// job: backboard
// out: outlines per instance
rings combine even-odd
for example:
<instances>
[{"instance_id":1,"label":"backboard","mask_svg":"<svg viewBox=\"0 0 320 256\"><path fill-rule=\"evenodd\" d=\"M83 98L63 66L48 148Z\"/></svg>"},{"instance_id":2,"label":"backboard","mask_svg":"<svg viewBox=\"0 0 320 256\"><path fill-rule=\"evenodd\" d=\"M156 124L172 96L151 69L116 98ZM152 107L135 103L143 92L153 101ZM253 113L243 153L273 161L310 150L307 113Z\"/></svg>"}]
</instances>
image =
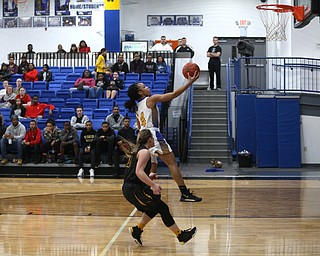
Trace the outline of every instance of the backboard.
<instances>
[{"instance_id":1,"label":"backboard","mask_svg":"<svg viewBox=\"0 0 320 256\"><path fill-rule=\"evenodd\" d=\"M294 6L304 6L304 17L303 21L299 22L295 20L294 27L297 28L302 28L309 24L311 20L315 17L320 15L320 1L318 0L294 0Z\"/></svg>"}]
</instances>

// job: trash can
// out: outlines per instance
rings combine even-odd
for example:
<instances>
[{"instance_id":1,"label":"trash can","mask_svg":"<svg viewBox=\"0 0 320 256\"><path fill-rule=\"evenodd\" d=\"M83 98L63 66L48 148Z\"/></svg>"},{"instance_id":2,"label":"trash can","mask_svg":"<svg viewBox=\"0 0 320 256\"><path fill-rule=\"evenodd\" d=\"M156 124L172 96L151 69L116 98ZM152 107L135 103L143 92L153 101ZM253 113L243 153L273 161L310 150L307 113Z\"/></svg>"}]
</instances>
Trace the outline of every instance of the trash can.
<instances>
[{"instance_id":1,"label":"trash can","mask_svg":"<svg viewBox=\"0 0 320 256\"><path fill-rule=\"evenodd\" d=\"M239 167L251 167L252 155L250 152L246 151L240 151L242 152L238 152L238 159Z\"/></svg>"}]
</instances>

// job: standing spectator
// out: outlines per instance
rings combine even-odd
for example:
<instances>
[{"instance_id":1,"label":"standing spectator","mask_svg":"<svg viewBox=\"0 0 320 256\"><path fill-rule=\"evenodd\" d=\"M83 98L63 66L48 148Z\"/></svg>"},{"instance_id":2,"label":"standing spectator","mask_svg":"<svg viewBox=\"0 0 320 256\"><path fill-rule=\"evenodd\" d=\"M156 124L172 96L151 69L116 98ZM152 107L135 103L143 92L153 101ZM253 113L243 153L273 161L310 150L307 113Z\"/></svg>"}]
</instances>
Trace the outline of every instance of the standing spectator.
<instances>
[{"instance_id":1,"label":"standing spectator","mask_svg":"<svg viewBox=\"0 0 320 256\"><path fill-rule=\"evenodd\" d=\"M107 86L106 91L106 98L108 98L115 99L119 90L124 88L124 82L123 80L119 78L119 73L115 71L113 74L113 76L109 83L109 86Z\"/></svg>"},{"instance_id":2,"label":"standing spectator","mask_svg":"<svg viewBox=\"0 0 320 256\"><path fill-rule=\"evenodd\" d=\"M26 71L23 75L24 81L31 82L38 81L38 72L33 63L29 63L29 67L28 71Z\"/></svg>"},{"instance_id":3,"label":"standing spectator","mask_svg":"<svg viewBox=\"0 0 320 256\"><path fill-rule=\"evenodd\" d=\"M114 112L106 117L106 121L112 129L116 130L120 130L122 128L123 124L124 116L118 112L120 111L120 110L118 105L114 105L112 112Z\"/></svg>"},{"instance_id":4,"label":"standing spectator","mask_svg":"<svg viewBox=\"0 0 320 256\"><path fill-rule=\"evenodd\" d=\"M154 73L155 75L157 68L157 64L153 61L153 57L152 54L148 54L147 56L147 60L144 64L144 72L147 73Z\"/></svg>"},{"instance_id":5,"label":"standing spectator","mask_svg":"<svg viewBox=\"0 0 320 256\"><path fill-rule=\"evenodd\" d=\"M24 107L31 105L31 98L29 94L27 94L25 88L21 87L20 88L18 94L16 95L16 99L20 99L21 101L21 105L22 103Z\"/></svg>"},{"instance_id":6,"label":"standing spectator","mask_svg":"<svg viewBox=\"0 0 320 256\"><path fill-rule=\"evenodd\" d=\"M27 58L24 54L21 58L21 61L18 67L18 73L20 74L24 74L29 68L29 64L27 60Z\"/></svg>"},{"instance_id":7,"label":"standing spectator","mask_svg":"<svg viewBox=\"0 0 320 256\"><path fill-rule=\"evenodd\" d=\"M6 96L7 90L8 85L9 87L9 82L6 80L2 82L3 86L3 89L0 90L0 100L5 94Z\"/></svg>"},{"instance_id":8,"label":"standing spectator","mask_svg":"<svg viewBox=\"0 0 320 256\"><path fill-rule=\"evenodd\" d=\"M9 71L11 75L18 73L18 65L14 63L14 57L10 56L9 58L8 71Z\"/></svg>"},{"instance_id":9,"label":"standing spectator","mask_svg":"<svg viewBox=\"0 0 320 256\"><path fill-rule=\"evenodd\" d=\"M194 51L191 46L187 45L187 40L184 36L181 40L181 45L176 48L175 51L176 52L189 52L191 57L192 59L194 55Z\"/></svg>"},{"instance_id":10,"label":"standing spectator","mask_svg":"<svg viewBox=\"0 0 320 256\"><path fill-rule=\"evenodd\" d=\"M0 103L0 108L11 108L11 107L15 102L16 95L17 94L13 93L13 87L10 85L7 86L6 94L3 96L2 97Z\"/></svg>"},{"instance_id":11,"label":"standing spectator","mask_svg":"<svg viewBox=\"0 0 320 256\"><path fill-rule=\"evenodd\" d=\"M130 72L133 73L137 73L141 74L143 72L144 64L142 60L141 59L141 53L138 52L134 52L134 60L130 62Z\"/></svg>"},{"instance_id":12,"label":"standing spectator","mask_svg":"<svg viewBox=\"0 0 320 256\"><path fill-rule=\"evenodd\" d=\"M14 92L17 94L19 94L19 91L22 86L22 79L20 78L19 77L16 81L16 88L14 88Z\"/></svg>"},{"instance_id":13,"label":"standing spectator","mask_svg":"<svg viewBox=\"0 0 320 256\"><path fill-rule=\"evenodd\" d=\"M100 98L102 95L104 90L106 90L109 85L109 81L106 77L105 74L99 73L97 76L96 84L96 88L94 92L94 95L92 92L92 97ZM90 90L89 93L90 94ZM100 94L101 92L101 96ZM88 96L90 97L90 95Z\"/></svg>"},{"instance_id":14,"label":"standing spectator","mask_svg":"<svg viewBox=\"0 0 320 256\"><path fill-rule=\"evenodd\" d=\"M2 81L9 80L12 74L11 73L8 69L8 68L7 64L3 63L2 63L0 71L0 81Z\"/></svg>"},{"instance_id":15,"label":"standing spectator","mask_svg":"<svg viewBox=\"0 0 320 256\"><path fill-rule=\"evenodd\" d=\"M60 135L61 131L56 125L54 120L49 118L46 122L46 126L43 131L44 142L42 150L42 163L46 163L49 154L49 156L53 163L57 157L59 153L60 145Z\"/></svg>"},{"instance_id":16,"label":"standing spectator","mask_svg":"<svg viewBox=\"0 0 320 256\"><path fill-rule=\"evenodd\" d=\"M220 76L221 66L221 62L220 58L222 53L222 49L219 45L218 37L214 36L213 39L213 46L210 46L207 52L207 57L209 57L208 68L209 69L210 85L207 90L213 90L214 88L214 76L216 73L216 88L217 90L221 90L221 80Z\"/></svg>"},{"instance_id":17,"label":"standing spectator","mask_svg":"<svg viewBox=\"0 0 320 256\"><path fill-rule=\"evenodd\" d=\"M157 58L157 63L156 61L157 68L156 73L167 73L167 67L166 63L161 55L160 54Z\"/></svg>"},{"instance_id":18,"label":"standing spectator","mask_svg":"<svg viewBox=\"0 0 320 256\"><path fill-rule=\"evenodd\" d=\"M91 51L90 47L88 47L86 42L83 40L81 40L79 44L79 45L78 49L79 53L87 53L91 52Z\"/></svg>"},{"instance_id":19,"label":"standing spectator","mask_svg":"<svg viewBox=\"0 0 320 256\"><path fill-rule=\"evenodd\" d=\"M33 49L33 45L32 44L28 44L27 47L27 52L25 53L26 57L30 59L34 58L35 52Z\"/></svg>"},{"instance_id":20,"label":"standing spectator","mask_svg":"<svg viewBox=\"0 0 320 256\"><path fill-rule=\"evenodd\" d=\"M96 141L96 166L99 166L101 161L101 154L106 151L107 151L108 156L107 157L107 164L111 166L112 164L113 166L113 154L115 147L115 135L114 131L109 125L106 121L102 123L102 128L98 129L95 139Z\"/></svg>"},{"instance_id":21,"label":"standing spectator","mask_svg":"<svg viewBox=\"0 0 320 256\"><path fill-rule=\"evenodd\" d=\"M57 53L60 54L64 54L67 52L62 48L64 47L60 44L58 44L58 45L57 49L58 47Z\"/></svg>"},{"instance_id":22,"label":"standing spectator","mask_svg":"<svg viewBox=\"0 0 320 256\"><path fill-rule=\"evenodd\" d=\"M105 77L106 71L106 56L107 52L106 48L102 48L99 53L97 59L95 67L96 75L97 77L101 72Z\"/></svg>"},{"instance_id":23,"label":"standing spectator","mask_svg":"<svg viewBox=\"0 0 320 256\"><path fill-rule=\"evenodd\" d=\"M83 164L84 159L84 155L86 155L90 154L90 161L91 167L89 171L90 177L94 177L94 170L96 162L95 142L95 138L96 132L92 127L92 123L91 121L87 121L85 125L86 126L84 130L82 131L80 140L81 146L79 154L79 166L80 168L77 175L78 177L82 177L84 173Z\"/></svg>"},{"instance_id":24,"label":"standing spectator","mask_svg":"<svg viewBox=\"0 0 320 256\"><path fill-rule=\"evenodd\" d=\"M44 63L42 71L41 70L38 76L38 80L40 81L44 81L48 82L52 81L52 72L50 70L48 65Z\"/></svg>"},{"instance_id":25,"label":"standing spectator","mask_svg":"<svg viewBox=\"0 0 320 256\"><path fill-rule=\"evenodd\" d=\"M1 140L1 149L2 159L1 163L4 164L8 163L7 154L7 149L8 147L12 149L13 151L17 151L18 153L18 165L22 165L23 160L22 159L23 154L22 147L22 140L24 139L26 132L25 126L18 121L18 117L14 115L14 116L11 117L11 125L7 127L6 131Z\"/></svg>"},{"instance_id":26,"label":"standing spectator","mask_svg":"<svg viewBox=\"0 0 320 256\"><path fill-rule=\"evenodd\" d=\"M26 134L24 140L22 140L22 144L24 156L24 162L27 163L30 161L30 156L32 159L32 154L34 159L34 163L36 164L40 162L40 151L42 140L41 130L38 128L35 120L31 120L30 123L30 127L26 132ZM32 153L33 150L33 155Z\"/></svg>"},{"instance_id":27,"label":"standing spectator","mask_svg":"<svg viewBox=\"0 0 320 256\"><path fill-rule=\"evenodd\" d=\"M78 49L76 45L77 44L71 44L70 51L68 52L73 53L78 53Z\"/></svg>"},{"instance_id":28,"label":"standing spectator","mask_svg":"<svg viewBox=\"0 0 320 256\"><path fill-rule=\"evenodd\" d=\"M155 44L151 49L151 51L166 51L173 52L172 47L168 44L167 44L166 40L166 36L161 36L161 38L160 43Z\"/></svg>"},{"instance_id":29,"label":"standing spectator","mask_svg":"<svg viewBox=\"0 0 320 256\"><path fill-rule=\"evenodd\" d=\"M83 115L83 107L81 106L77 106L76 109L76 116L72 116L71 121L71 125L74 129L78 130L82 130L86 127L86 123L90 120L89 119L87 115Z\"/></svg>"},{"instance_id":30,"label":"standing spectator","mask_svg":"<svg viewBox=\"0 0 320 256\"><path fill-rule=\"evenodd\" d=\"M78 157L79 149L78 142L79 140L77 130L72 127L69 121L64 122L64 129L61 131L60 136L60 142L61 140L60 147L60 156L58 160L59 164L63 164L65 159L65 153L73 151L74 155L74 164L78 165Z\"/></svg>"},{"instance_id":31,"label":"standing spectator","mask_svg":"<svg viewBox=\"0 0 320 256\"><path fill-rule=\"evenodd\" d=\"M117 61L113 66L112 68L113 72L125 73L125 74L129 72L129 68L127 63L124 60L123 52L122 54L121 52L118 56L118 60Z\"/></svg>"},{"instance_id":32,"label":"standing spectator","mask_svg":"<svg viewBox=\"0 0 320 256\"><path fill-rule=\"evenodd\" d=\"M80 90L90 90L88 89L95 86L95 80L92 76L90 70L85 70L83 73L81 78L79 78L75 81L74 88L71 88L71 90L77 89Z\"/></svg>"},{"instance_id":33,"label":"standing spectator","mask_svg":"<svg viewBox=\"0 0 320 256\"><path fill-rule=\"evenodd\" d=\"M23 105L20 98L16 98L15 100L15 104L13 104L11 108L10 117L12 117L14 115L18 116L19 120L22 118L24 118L26 113L26 109Z\"/></svg>"},{"instance_id":34,"label":"standing spectator","mask_svg":"<svg viewBox=\"0 0 320 256\"><path fill-rule=\"evenodd\" d=\"M39 103L38 100L38 96L36 95L35 94L32 98L32 102L30 106L27 106L26 117L27 118L37 119L45 117L44 116L44 110L48 108L49 110L49 115L52 115L52 112L55 108L55 106L50 104Z\"/></svg>"}]
</instances>

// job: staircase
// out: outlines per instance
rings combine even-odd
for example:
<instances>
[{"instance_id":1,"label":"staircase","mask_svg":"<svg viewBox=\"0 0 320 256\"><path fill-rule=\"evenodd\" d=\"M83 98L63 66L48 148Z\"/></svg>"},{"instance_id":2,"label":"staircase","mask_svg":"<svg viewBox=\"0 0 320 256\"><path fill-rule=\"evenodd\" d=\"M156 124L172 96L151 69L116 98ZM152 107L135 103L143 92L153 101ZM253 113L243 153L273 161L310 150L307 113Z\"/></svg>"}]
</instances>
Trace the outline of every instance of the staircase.
<instances>
[{"instance_id":1,"label":"staircase","mask_svg":"<svg viewBox=\"0 0 320 256\"><path fill-rule=\"evenodd\" d=\"M210 164L210 161L214 158L223 162L228 162L230 155L228 148L227 125L227 111L226 92L225 90L221 91L214 90L208 91L206 89L208 85L195 84L194 89L192 119L191 147L188 152L188 159L189 163L206 163Z\"/></svg>"}]
</instances>

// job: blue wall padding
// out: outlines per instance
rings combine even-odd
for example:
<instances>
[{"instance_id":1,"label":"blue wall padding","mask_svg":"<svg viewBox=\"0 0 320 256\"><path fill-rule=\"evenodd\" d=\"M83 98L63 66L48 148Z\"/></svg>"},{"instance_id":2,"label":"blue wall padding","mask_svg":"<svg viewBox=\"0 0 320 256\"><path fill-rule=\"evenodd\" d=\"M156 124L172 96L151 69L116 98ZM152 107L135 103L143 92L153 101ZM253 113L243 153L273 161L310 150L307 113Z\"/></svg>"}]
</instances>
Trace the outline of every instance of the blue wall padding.
<instances>
[{"instance_id":1,"label":"blue wall padding","mask_svg":"<svg viewBox=\"0 0 320 256\"><path fill-rule=\"evenodd\" d=\"M277 117L277 100L274 98L256 98L256 128L257 156L257 167L278 167L278 140Z\"/></svg>"},{"instance_id":2,"label":"blue wall padding","mask_svg":"<svg viewBox=\"0 0 320 256\"><path fill-rule=\"evenodd\" d=\"M297 168L301 167L301 155L300 132L300 104L299 99L277 99L277 108L278 130L278 151L279 167L284 168Z\"/></svg>"},{"instance_id":3,"label":"blue wall padding","mask_svg":"<svg viewBox=\"0 0 320 256\"><path fill-rule=\"evenodd\" d=\"M121 51L120 46L121 42L120 41L120 11L118 10L105 10L104 13L104 19L105 25L104 23L105 41L105 48L110 52L119 52Z\"/></svg>"},{"instance_id":4,"label":"blue wall padding","mask_svg":"<svg viewBox=\"0 0 320 256\"><path fill-rule=\"evenodd\" d=\"M237 126L236 133L236 145L237 151L246 150L252 153L252 161L255 162L256 156L256 127L255 108L255 104L256 96L252 94L243 94L241 95L237 95L236 100L236 122Z\"/></svg>"}]
</instances>

